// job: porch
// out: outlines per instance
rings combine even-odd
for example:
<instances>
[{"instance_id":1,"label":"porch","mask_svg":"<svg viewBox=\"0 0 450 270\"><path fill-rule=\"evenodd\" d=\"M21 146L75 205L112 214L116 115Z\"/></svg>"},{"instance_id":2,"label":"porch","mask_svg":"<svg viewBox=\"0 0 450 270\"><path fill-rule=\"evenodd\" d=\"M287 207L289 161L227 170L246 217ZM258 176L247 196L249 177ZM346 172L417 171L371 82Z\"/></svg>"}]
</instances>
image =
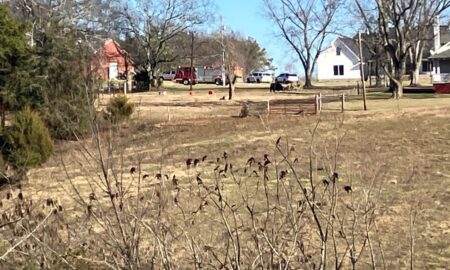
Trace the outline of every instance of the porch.
<instances>
[{"instance_id":1,"label":"porch","mask_svg":"<svg viewBox=\"0 0 450 270\"><path fill-rule=\"evenodd\" d=\"M448 55L450 52L446 51L446 53L444 56L441 52L441 55L435 55L429 58L433 58L433 67L434 65L432 77L433 91L440 94L450 94L450 55Z\"/></svg>"},{"instance_id":2,"label":"porch","mask_svg":"<svg viewBox=\"0 0 450 270\"><path fill-rule=\"evenodd\" d=\"M438 54L432 55L429 59L433 61L433 65L432 80L433 84L436 83L450 83L450 50L448 50Z\"/></svg>"}]
</instances>

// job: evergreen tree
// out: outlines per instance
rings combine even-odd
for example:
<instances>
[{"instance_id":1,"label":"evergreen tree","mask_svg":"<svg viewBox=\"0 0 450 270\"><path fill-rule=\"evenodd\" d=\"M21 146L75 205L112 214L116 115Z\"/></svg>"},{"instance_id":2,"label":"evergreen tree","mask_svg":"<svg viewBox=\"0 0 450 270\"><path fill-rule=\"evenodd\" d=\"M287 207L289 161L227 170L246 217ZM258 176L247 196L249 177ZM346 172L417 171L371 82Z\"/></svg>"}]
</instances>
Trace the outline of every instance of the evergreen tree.
<instances>
[{"instance_id":1,"label":"evergreen tree","mask_svg":"<svg viewBox=\"0 0 450 270\"><path fill-rule=\"evenodd\" d=\"M17 110L29 105L32 108L41 106L43 101L39 87L32 75L33 61L32 55L28 45L26 35L28 28L26 24L20 24L10 13L6 4L0 4L0 105L2 120L2 126L4 126L4 118L6 110Z\"/></svg>"},{"instance_id":2,"label":"evergreen tree","mask_svg":"<svg viewBox=\"0 0 450 270\"><path fill-rule=\"evenodd\" d=\"M48 126L53 137L60 139L71 139L88 131L90 126L90 106L93 102L93 95L92 91L95 81L94 76L91 72L91 64L93 57L86 45L77 39L75 33L68 33L64 36L57 31L60 29L48 29L38 38L42 41L35 49L39 73L38 77L42 78L40 82L45 100L44 105L40 109L44 119Z\"/></svg>"}]
</instances>

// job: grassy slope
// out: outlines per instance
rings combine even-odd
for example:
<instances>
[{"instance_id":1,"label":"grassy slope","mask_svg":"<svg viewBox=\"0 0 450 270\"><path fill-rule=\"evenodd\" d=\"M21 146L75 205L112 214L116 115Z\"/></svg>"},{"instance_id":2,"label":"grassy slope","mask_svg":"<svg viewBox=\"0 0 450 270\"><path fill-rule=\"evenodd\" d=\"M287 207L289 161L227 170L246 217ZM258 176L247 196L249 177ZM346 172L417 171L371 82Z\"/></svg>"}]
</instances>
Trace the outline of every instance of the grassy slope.
<instances>
[{"instance_id":1,"label":"grassy slope","mask_svg":"<svg viewBox=\"0 0 450 270\"><path fill-rule=\"evenodd\" d=\"M274 141L281 135L295 148L293 155L301 160L297 168L302 177L307 177L307 156L311 133L317 121L321 122L314 142L318 166L332 167L336 138L343 138L338 155L337 168L341 176L342 184L352 184L355 196L365 193L368 179L377 170L381 171L382 190L377 204L378 208L380 238L385 250L389 269L406 268L408 260L408 222L411 205L417 205L420 210L415 231L417 238L416 269L445 269L450 259L450 251L447 240L450 233L449 213L450 189L450 95L408 94L401 100L391 100L388 93L369 92L368 112L363 112L361 98L352 94L352 90L330 90L321 92L348 94L345 114L328 114L340 109L340 103L324 104L324 114L318 117L305 117L235 118L241 108L233 102L221 100L218 106L219 98L227 94L227 88L217 88L212 85L200 85L195 87L195 95L190 97L188 87L180 86L168 91L166 97L153 93L136 93L128 96L139 105L132 124L123 126L114 136L119 155L124 155L123 174L128 177L127 171L141 159L143 170L153 176L162 168L164 173L174 174L185 182L202 169L207 182L214 165L207 164L196 170L186 170L185 159L209 155L208 160L212 161L226 151L237 168L242 167L250 156L260 159L266 153L275 159ZM51 196L62 201L67 212L71 214L78 208L70 198L73 194L68 179L80 188L82 195L87 197L91 191L89 182L94 180L97 166L78 151L84 147L95 153L91 138L80 143L62 143L57 148L57 154L43 168L32 170L29 175L30 181L24 187L24 192L38 204ZM304 98L318 92L318 90L300 90L300 95L270 94L266 85L256 85L243 85L236 92L236 100L261 100L284 98ZM236 187L228 178L223 181L229 189L229 200L236 200ZM109 96L103 95L101 103L105 104ZM62 169L61 160L65 162L67 173ZM215 95L208 95L209 89L215 89ZM169 109L172 121L166 123ZM208 220L204 220L205 226L210 227ZM274 187L275 183L271 181L269 186ZM366 252L364 260L368 260ZM272 179L275 172L271 171Z\"/></svg>"},{"instance_id":2,"label":"grassy slope","mask_svg":"<svg viewBox=\"0 0 450 270\"><path fill-rule=\"evenodd\" d=\"M397 110L398 106L396 101L382 101L374 100L369 103L369 108L382 107L380 110L366 114L322 115L316 142L318 162L329 166L329 161L324 153L333 153L336 136L344 138L338 156L338 169L345 183L351 183L355 188L355 193L364 191L364 175L369 171L383 168L383 186L379 203L379 227L387 259L392 269L407 267L408 255L408 222L410 205L419 203L421 212L417 220L415 231L417 235L417 257L416 261L418 269L429 269L446 268L450 259L450 251L447 240L450 233L449 215L450 211L448 204L450 200L450 109L432 109L424 107L406 110ZM243 165L250 156L261 157L265 153L274 154L273 142L279 136L286 137L295 148L295 153L302 161L299 171L306 176L306 156L310 138L310 131L319 119L315 117L303 118L291 118L275 117L266 121L256 118L239 119L235 118L218 118L206 119L202 116L201 120L175 122L155 127L143 123L134 125L121 131L122 137L116 137L124 149L125 161L124 171L137 162L138 156L143 157L143 169L152 175L158 171L161 163L165 172L185 178L196 173L187 171L184 165L184 160L189 157L200 157L206 154L212 159L221 155L224 151L228 152L233 163ZM25 188L37 198L45 199L50 194L66 197L60 183L44 180L46 179L66 179L58 162L59 155L45 168L34 170L30 175L30 182ZM74 158L74 153L67 150L77 148L76 144L62 148L59 154L67 160L71 160L68 165L69 171L76 183L82 183L85 173L80 165L88 167L80 157ZM422 105L424 100L407 99L400 101L402 107L416 106L419 101ZM449 104L447 100L430 98L430 106ZM343 120L345 124L337 131L336 126ZM356 107L359 101L354 102L349 105ZM89 191L86 185L86 197ZM80 160L78 164L73 160Z\"/></svg>"}]
</instances>

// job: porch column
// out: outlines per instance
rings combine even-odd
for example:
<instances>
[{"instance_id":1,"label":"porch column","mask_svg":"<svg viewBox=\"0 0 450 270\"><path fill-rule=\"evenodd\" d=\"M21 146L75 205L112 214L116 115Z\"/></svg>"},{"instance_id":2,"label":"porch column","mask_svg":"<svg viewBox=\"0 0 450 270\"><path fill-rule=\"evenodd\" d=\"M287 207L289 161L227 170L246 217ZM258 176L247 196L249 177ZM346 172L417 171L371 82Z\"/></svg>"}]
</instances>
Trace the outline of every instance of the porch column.
<instances>
[{"instance_id":1,"label":"porch column","mask_svg":"<svg viewBox=\"0 0 450 270\"><path fill-rule=\"evenodd\" d=\"M440 64L439 60L433 60L434 71L433 78L433 82L437 82L441 81L440 68Z\"/></svg>"}]
</instances>

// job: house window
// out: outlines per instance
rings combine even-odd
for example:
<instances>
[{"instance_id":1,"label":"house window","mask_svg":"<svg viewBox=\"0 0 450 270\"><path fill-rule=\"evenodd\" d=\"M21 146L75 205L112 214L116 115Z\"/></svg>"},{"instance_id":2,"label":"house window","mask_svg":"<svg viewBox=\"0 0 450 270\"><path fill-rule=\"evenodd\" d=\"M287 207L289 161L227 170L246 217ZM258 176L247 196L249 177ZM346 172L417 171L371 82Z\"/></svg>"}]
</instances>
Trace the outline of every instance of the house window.
<instances>
[{"instance_id":1,"label":"house window","mask_svg":"<svg viewBox=\"0 0 450 270\"><path fill-rule=\"evenodd\" d=\"M428 61L422 61L422 72L430 72L434 69L433 68L432 62Z\"/></svg>"},{"instance_id":2,"label":"house window","mask_svg":"<svg viewBox=\"0 0 450 270\"><path fill-rule=\"evenodd\" d=\"M342 65L334 65L333 68L335 77L336 76L343 76L344 74L344 66Z\"/></svg>"},{"instance_id":3,"label":"house window","mask_svg":"<svg viewBox=\"0 0 450 270\"><path fill-rule=\"evenodd\" d=\"M341 55L341 49L342 48L338 47L336 49L336 54L337 56Z\"/></svg>"}]
</instances>

